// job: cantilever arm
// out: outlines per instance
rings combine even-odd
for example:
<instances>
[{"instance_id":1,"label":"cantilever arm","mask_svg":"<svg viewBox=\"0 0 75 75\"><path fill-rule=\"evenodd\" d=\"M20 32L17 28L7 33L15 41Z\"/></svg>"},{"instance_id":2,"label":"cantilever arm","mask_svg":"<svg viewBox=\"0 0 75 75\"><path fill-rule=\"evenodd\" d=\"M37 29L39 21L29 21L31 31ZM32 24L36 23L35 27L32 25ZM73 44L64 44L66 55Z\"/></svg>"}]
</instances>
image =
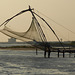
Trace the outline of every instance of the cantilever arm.
<instances>
[{"instance_id":1,"label":"cantilever arm","mask_svg":"<svg viewBox=\"0 0 75 75\"><path fill-rule=\"evenodd\" d=\"M25 10L24 10L15 15L9 19L6 21L8 21L19 15L20 15L25 12L29 11L29 9Z\"/></svg>"},{"instance_id":2,"label":"cantilever arm","mask_svg":"<svg viewBox=\"0 0 75 75\"><path fill-rule=\"evenodd\" d=\"M3 25L5 25L11 20L17 16L18 16L25 12L30 11L30 9L26 9L28 10L24 10L20 12L12 17L3 22L0 26L1 27ZM32 8L31 10L33 10Z\"/></svg>"}]
</instances>

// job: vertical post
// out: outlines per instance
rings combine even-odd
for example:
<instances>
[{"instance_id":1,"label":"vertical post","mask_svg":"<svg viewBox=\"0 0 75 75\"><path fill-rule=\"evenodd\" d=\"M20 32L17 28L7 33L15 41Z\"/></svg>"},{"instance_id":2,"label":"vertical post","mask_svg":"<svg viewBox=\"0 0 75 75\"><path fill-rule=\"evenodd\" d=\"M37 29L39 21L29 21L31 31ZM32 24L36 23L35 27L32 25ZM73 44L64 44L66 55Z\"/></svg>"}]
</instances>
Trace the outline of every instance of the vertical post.
<instances>
[{"instance_id":1,"label":"vertical post","mask_svg":"<svg viewBox=\"0 0 75 75\"><path fill-rule=\"evenodd\" d=\"M46 58L46 48L45 46L44 54L44 58Z\"/></svg>"},{"instance_id":2,"label":"vertical post","mask_svg":"<svg viewBox=\"0 0 75 75\"><path fill-rule=\"evenodd\" d=\"M50 48L48 48L48 58L50 58L50 54L51 52Z\"/></svg>"},{"instance_id":3,"label":"vertical post","mask_svg":"<svg viewBox=\"0 0 75 75\"><path fill-rule=\"evenodd\" d=\"M59 57L59 48L58 50L58 59Z\"/></svg>"},{"instance_id":4,"label":"vertical post","mask_svg":"<svg viewBox=\"0 0 75 75\"><path fill-rule=\"evenodd\" d=\"M36 55L38 55L37 48L36 49Z\"/></svg>"},{"instance_id":5,"label":"vertical post","mask_svg":"<svg viewBox=\"0 0 75 75\"><path fill-rule=\"evenodd\" d=\"M63 50L63 59L65 56L65 50Z\"/></svg>"}]
</instances>

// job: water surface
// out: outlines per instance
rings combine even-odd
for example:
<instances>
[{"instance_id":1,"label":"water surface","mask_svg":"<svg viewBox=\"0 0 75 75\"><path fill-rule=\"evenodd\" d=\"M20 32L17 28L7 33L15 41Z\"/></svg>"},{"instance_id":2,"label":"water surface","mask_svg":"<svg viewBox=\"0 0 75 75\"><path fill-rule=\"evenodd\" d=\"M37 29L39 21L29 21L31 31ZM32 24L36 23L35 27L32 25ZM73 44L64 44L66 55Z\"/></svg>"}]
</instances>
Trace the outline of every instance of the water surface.
<instances>
[{"instance_id":1,"label":"water surface","mask_svg":"<svg viewBox=\"0 0 75 75\"><path fill-rule=\"evenodd\" d=\"M0 50L0 75L75 75L75 58L73 57L73 53L70 59L69 56L69 55L70 54L66 53L66 58L62 58L62 54L60 54L60 58L57 58L57 53L51 53L51 58L43 58L43 52L41 51L38 52L38 55L35 54L35 51L27 50L29 51L19 50Z\"/></svg>"}]
</instances>

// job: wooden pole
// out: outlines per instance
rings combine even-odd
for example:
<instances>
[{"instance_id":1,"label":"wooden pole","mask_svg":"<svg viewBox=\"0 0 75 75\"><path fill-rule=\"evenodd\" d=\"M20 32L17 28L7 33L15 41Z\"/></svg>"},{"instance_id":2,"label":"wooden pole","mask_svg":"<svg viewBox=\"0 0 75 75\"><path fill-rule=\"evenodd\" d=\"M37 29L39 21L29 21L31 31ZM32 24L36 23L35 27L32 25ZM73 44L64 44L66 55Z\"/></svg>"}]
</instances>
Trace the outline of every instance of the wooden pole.
<instances>
[{"instance_id":1,"label":"wooden pole","mask_svg":"<svg viewBox=\"0 0 75 75\"><path fill-rule=\"evenodd\" d=\"M38 55L37 48L36 49L36 55Z\"/></svg>"},{"instance_id":2,"label":"wooden pole","mask_svg":"<svg viewBox=\"0 0 75 75\"><path fill-rule=\"evenodd\" d=\"M45 46L44 54L44 58L46 58L46 48Z\"/></svg>"},{"instance_id":3,"label":"wooden pole","mask_svg":"<svg viewBox=\"0 0 75 75\"><path fill-rule=\"evenodd\" d=\"M63 59L65 56L65 50L63 50Z\"/></svg>"},{"instance_id":4,"label":"wooden pole","mask_svg":"<svg viewBox=\"0 0 75 75\"><path fill-rule=\"evenodd\" d=\"M58 50L58 59L59 57L59 48Z\"/></svg>"},{"instance_id":5,"label":"wooden pole","mask_svg":"<svg viewBox=\"0 0 75 75\"><path fill-rule=\"evenodd\" d=\"M48 52L48 58L50 58L50 55L51 51L49 47Z\"/></svg>"}]
</instances>

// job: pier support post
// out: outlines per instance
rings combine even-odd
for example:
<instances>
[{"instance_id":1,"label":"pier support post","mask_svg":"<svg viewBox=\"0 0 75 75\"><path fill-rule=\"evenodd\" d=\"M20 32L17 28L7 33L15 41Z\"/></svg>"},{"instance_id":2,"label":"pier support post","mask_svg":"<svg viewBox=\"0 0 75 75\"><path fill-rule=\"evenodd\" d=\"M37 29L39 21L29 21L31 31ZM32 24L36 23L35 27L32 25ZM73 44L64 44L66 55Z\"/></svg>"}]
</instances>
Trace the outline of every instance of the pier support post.
<instances>
[{"instance_id":1,"label":"pier support post","mask_svg":"<svg viewBox=\"0 0 75 75\"><path fill-rule=\"evenodd\" d=\"M44 58L46 58L46 48L45 46L44 54Z\"/></svg>"},{"instance_id":2,"label":"pier support post","mask_svg":"<svg viewBox=\"0 0 75 75\"><path fill-rule=\"evenodd\" d=\"M48 52L48 58L50 58L50 55L51 51L49 47Z\"/></svg>"},{"instance_id":3,"label":"pier support post","mask_svg":"<svg viewBox=\"0 0 75 75\"><path fill-rule=\"evenodd\" d=\"M36 49L36 55L38 55L37 48Z\"/></svg>"},{"instance_id":4,"label":"pier support post","mask_svg":"<svg viewBox=\"0 0 75 75\"><path fill-rule=\"evenodd\" d=\"M65 50L63 50L63 59L65 56Z\"/></svg>"},{"instance_id":5,"label":"pier support post","mask_svg":"<svg viewBox=\"0 0 75 75\"><path fill-rule=\"evenodd\" d=\"M46 58L46 51L44 51L44 58Z\"/></svg>"},{"instance_id":6,"label":"pier support post","mask_svg":"<svg viewBox=\"0 0 75 75\"><path fill-rule=\"evenodd\" d=\"M58 59L59 57L59 48L58 50Z\"/></svg>"}]
</instances>

